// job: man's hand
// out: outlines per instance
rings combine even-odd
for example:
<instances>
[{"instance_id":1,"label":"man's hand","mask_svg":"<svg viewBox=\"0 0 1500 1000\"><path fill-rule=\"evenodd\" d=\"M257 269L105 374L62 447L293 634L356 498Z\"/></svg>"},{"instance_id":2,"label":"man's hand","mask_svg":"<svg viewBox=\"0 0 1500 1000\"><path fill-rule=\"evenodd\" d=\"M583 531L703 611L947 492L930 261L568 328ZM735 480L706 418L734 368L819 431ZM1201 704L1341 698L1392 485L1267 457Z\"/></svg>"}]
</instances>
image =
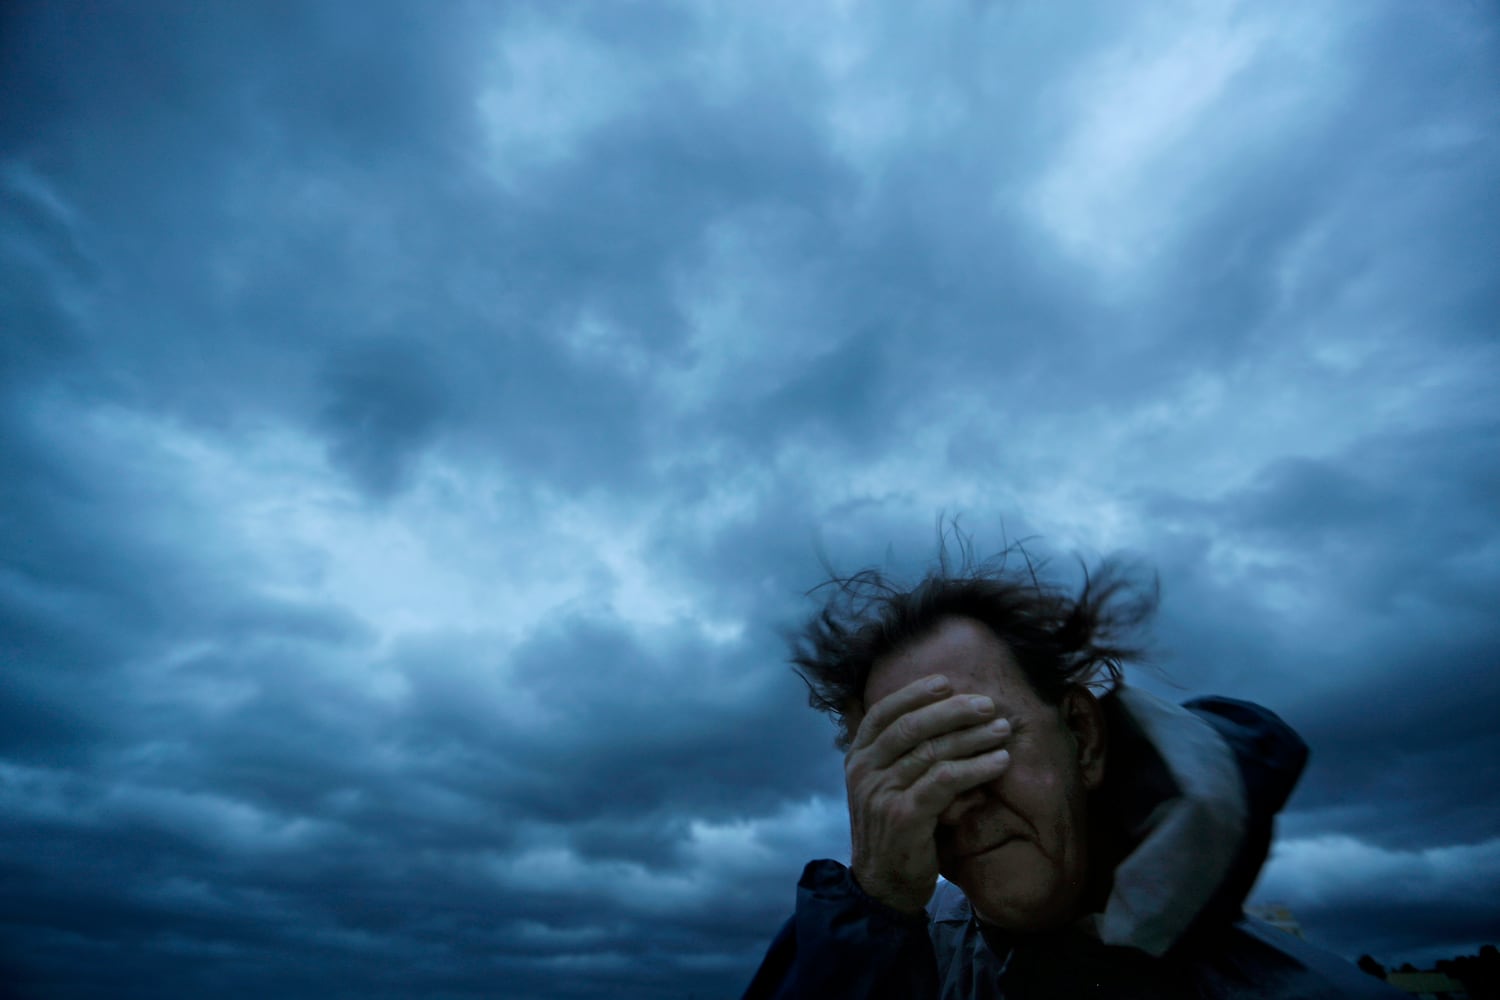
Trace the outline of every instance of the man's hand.
<instances>
[{"instance_id":1,"label":"man's hand","mask_svg":"<svg viewBox=\"0 0 1500 1000\"><path fill-rule=\"evenodd\" d=\"M852 834L851 871L865 894L897 910L918 913L927 905L939 874L935 838L938 821L964 793L999 777L1009 765L1009 753L997 747L1010 735L1009 721L994 718L995 707L990 697L954 695L946 678L927 676L895 692L870 707L859 726L844 763Z\"/></svg>"}]
</instances>

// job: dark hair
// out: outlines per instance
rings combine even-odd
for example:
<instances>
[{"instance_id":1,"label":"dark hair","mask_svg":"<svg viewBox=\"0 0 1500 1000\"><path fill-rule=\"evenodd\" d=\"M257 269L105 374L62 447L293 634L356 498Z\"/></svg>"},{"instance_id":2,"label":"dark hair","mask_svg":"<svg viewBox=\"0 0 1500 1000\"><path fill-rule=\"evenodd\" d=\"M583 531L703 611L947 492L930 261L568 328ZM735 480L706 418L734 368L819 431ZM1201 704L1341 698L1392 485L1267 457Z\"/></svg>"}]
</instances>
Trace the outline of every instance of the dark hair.
<instances>
[{"instance_id":1,"label":"dark hair","mask_svg":"<svg viewBox=\"0 0 1500 1000\"><path fill-rule=\"evenodd\" d=\"M1048 704L1058 704L1071 685L1122 681L1121 663L1143 657L1143 646L1131 641L1133 633L1153 616L1159 602L1159 582L1153 573L1148 586L1119 560L1105 559L1091 574L1083 560L1084 582L1076 598L1038 575L1046 563L1033 560L1020 542L1009 546L993 558L976 563L969 539L956 531L963 558L958 568L950 567L946 539L941 539L937 563L916 586L906 588L874 568L847 577L835 574L808 594L831 590L821 610L790 638L794 668L809 687L809 705L832 716L838 727L836 746L846 750L853 736L849 729L850 712L862 708L864 690L874 662L930 635L945 618L964 617L980 621L1009 647L1036 692ZM1009 569L1010 557L1020 555L1025 569Z\"/></svg>"}]
</instances>

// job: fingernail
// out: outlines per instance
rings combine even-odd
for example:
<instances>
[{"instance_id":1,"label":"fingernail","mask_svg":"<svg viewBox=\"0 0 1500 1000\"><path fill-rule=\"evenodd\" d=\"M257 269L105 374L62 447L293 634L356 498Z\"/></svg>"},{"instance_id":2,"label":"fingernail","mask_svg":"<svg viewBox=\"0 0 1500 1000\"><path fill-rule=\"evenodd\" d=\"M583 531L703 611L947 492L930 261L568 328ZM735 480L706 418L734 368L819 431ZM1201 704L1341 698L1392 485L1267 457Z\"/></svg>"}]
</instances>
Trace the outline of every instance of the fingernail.
<instances>
[{"instance_id":1,"label":"fingernail","mask_svg":"<svg viewBox=\"0 0 1500 1000\"><path fill-rule=\"evenodd\" d=\"M969 699L970 706L975 710L984 714L988 714L994 710L993 700L985 696L974 696Z\"/></svg>"},{"instance_id":2,"label":"fingernail","mask_svg":"<svg viewBox=\"0 0 1500 1000\"><path fill-rule=\"evenodd\" d=\"M997 719L987 724L987 730L992 733L998 735L1006 735L1010 730L1011 726L1007 719Z\"/></svg>"},{"instance_id":3,"label":"fingernail","mask_svg":"<svg viewBox=\"0 0 1500 1000\"><path fill-rule=\"evenodd\" d=\"M949 689L949 682L946 677L938 676L929 680L927 684L928 690L934 693L940 693Z\"/></svg>"}]
</instances>

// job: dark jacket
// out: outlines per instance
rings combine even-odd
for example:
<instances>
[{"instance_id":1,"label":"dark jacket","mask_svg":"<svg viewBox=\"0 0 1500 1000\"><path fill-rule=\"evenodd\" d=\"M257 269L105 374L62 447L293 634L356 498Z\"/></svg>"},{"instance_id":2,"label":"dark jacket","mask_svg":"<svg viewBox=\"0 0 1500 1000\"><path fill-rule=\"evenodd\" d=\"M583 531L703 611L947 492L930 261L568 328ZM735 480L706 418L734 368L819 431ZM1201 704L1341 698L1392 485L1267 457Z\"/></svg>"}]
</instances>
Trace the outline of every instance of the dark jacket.
<instances>
[{"instance_id":1,"label":"dark jacket","mask_svg":"<svg viewBox=\"0 0 1500 1000\"><path fill-rule=\"evenodd\" d=\"M924 915L905 915L865 896L844 866L829 859L808 864L799 883L795 913L778 933L744 997L748 1000L777 998L947 1000L1053 997L1148 998L1243 998L1400 997L1400 993L1338 958L1242 914L1242 903L1267 857L1274 821L1306 763L1307 747L1285 723L1264 708L1231 699L1206 698L1178 707L1131 688L1121 688L1103 698L1111 741L1106 776L1090 807L1109 821L1096 848L1107 862L1111 881L1106 905L1068 929L1040 934L1009 934L978 920L959 888L942 880Z\"/></svg>"}]
</instances>

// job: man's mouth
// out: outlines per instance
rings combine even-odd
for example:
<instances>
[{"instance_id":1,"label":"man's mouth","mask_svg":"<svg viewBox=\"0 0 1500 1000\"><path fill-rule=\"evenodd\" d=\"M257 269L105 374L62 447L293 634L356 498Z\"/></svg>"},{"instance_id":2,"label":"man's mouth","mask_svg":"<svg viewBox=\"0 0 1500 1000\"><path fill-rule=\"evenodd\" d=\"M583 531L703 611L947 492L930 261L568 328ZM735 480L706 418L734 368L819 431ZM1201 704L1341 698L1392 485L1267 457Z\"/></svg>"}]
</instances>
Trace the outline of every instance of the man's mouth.
<instances>
[{"instance_id":1,"label":"man's mouth","mask_svg":"<svg viewBox=\"0 0 1500 1000\"><path fill-rule=\"evenodd\" d=\"M963 853L961 857L966 860L971 859L998 849L1018 839L1015 835L1005 835L980 845L977 849Z\"/></svg>"}]
</instances>

